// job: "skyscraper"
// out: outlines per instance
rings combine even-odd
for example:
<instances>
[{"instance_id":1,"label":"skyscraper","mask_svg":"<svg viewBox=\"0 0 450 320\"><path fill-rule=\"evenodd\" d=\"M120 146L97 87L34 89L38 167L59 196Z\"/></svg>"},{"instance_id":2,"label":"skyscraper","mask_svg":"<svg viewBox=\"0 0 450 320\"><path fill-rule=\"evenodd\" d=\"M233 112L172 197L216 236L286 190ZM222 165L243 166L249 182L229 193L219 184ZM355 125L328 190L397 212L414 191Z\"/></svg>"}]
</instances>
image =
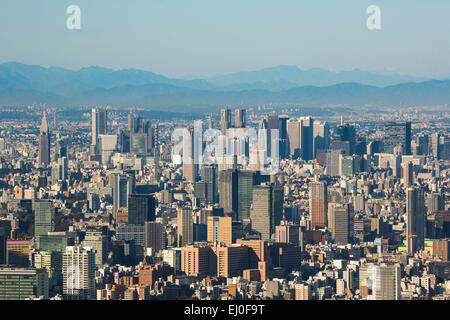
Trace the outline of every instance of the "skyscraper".
<instances>
[{"instance_id":1,"label":"skyscraper","mask_svg":"<svg viewBox=\"0 0 450 320\"><path fill-rule=\"evenodd\" d=\"M24 300L32 296L38 297L42 297L45 299L49 299L49 284L48 275L45 269L26 268L4 267L0 267L0 300Z\"/></svg>"},{"instance_id":2,"label":"skyscraper","mask_svg":"<svg viewBox=\"0 0 450 320\"><path fill-rule=\"evenodd\" d=\"M431 137L431 149L433 157L439 160L442 159L442 153L443 145L440 143L441 137L440 133L433 133Z\"/></svg>"},{"instance_id":3,"label":"skyscraper","mask_svg":"<svg viewBox=\"0 0 450 320\"><path fill-rule=\"evenodd\" d=\"M302 124L302 132L301 136L302 142L302 159L305 160L312 160L314 157L314 120L310 117L303 117L301 118Z\"/></svg>"},{"instance_id":4,"label":"skyscraper","mask_svg":"<svg viewBox=\"0 0 450 320\"><path fill-rule=\"evenodd\" d=\"M183 247L189 244L193 243L193 230L192 209L185 207L187 208L178 208L177 215L177 239L178 247Z\"/></svg>"},{"instance_id":5,"label":"skyscraper","mask_svg":"<svg viewBox=\"0 0 450 320\"><path fill-rule=\"evenodd\" d=\"M39 142L39 165L48 166L50 162L50 136L45 110L44 111L42 121L40 129Z\"/></svg>"},{"instance_id":6,"label":"skyscraper","mask_svg":"<svg viewBox=\"0 0 450 320\"><path fill-rule=\"evenodd\" d=\"M206 194L206 198L207 202L211 203L215 203L217 200L218 186L217 179L218 181L217 172L218 170L217 165L203 165L201 171L201 176L202 180L206 183L206 189L205 187Z\"/></svg>"},{"instance_id":7,"label":"skyscraper","mask_svg":"<svg viewBox=\"0 0 450 320\"><path fill-rule=\"evenodd\" d=\"M327 122L323 122L314 120L314 129L313 127L314 135L314 158L316 158L318 149L319 150L324 150L329 148L330 141L329 132L329 126Z\"/></svg>"},{"instance_id":8,"label":"skyscraper","mask_svg":"<svg viewBox=\"0 0 450 320\"><path fill-rule=\"evenodd\" d=\"M338 126L336 130L334 140L339 141L345 142L349 142L349 155L353 155L355 153L356 139L356 131L354 126L352 125L347 124L339 126Z\"/></svg>"},{"instance_id":9,"label":"skyscraper","mask_svg":"<svg viewBox=\"0 0 450 320\"><path fill-rule=\"evenodd\" d=\"M409 188L413 183L413 165L411 161L402 164L402 174L403 184L405 188Z\"/></svg>"},{"instance_id":10,"label":"skyscraper","mask_svg":"<svg viewBox=\"0 0 450 320\"><path fill-rule=\"evenodd\" d=\"M279 144L279 142L280 136L278 132L278 137L275 136L275 130L279 130L279 118L277 114L273 113L269 115L268 115L266 119L267 125L267 155L274 157L278 155L273 154L272 156L272 139L277 139L278 141L274 142Z\"/></svg>"},{"instance_id":11,"label":"skyscraper","mask_svg":"<svg viewBox=\"0 0 450 320\"><path fill-rule=\"evenodd\" d=\"M411 122L390 122L385 125L384 148L384 153L394 153L394 148L401 145L402 150L402 154L407 155L411 154Z\"/></svg>"},{"instance_id":12,"label":"skyscraper","mask_svg":"<svg viewBox=\"0 0 450 320\"><path fill-rule=\"evenodd\" d=\"M219 190L220 206L224 209L225 213L233 212L236 214L238 211L238 171L233 169L225 170L219 172Z\"/></svg>"},{"instance_id":13,"label":"skyscraper","mask_svg":"<svg viewBox=\"0 0 450 320\"><path fill-rule=\"evenodd\" d=\"M236 220L240 221L250 218L250 210L253 198L253 187L261 183L265 179L261 175L259 171L238 171L237 185L238 189L237 212L236 210L237 215Z\"/></svg>"},{"instance_id":14,"label":"skyscraper","mask_svg":"<svg viewBox=\"0 0 450 320\"><path fill-rule=\"evenodd\" d=\"M400 266L392 265L388 265L382 264L380 265L375 265L372 267L370 279L372 280L372 300L400 300L401 296L401 273Z\"/></svg>"},{"instance_id":15,"label":"skyscraper","mask_svg":"<svg viewBox=\"0 0 450 320\"><path fill-rule=\"evenodd\" d=\"M232 245L232 218L230 217L208 216L207 219L207 241L214 243L223 243L227 245Z\"/></svg>"},{"instance_id":16,"label":"skyscraper","mask_svg":"<svg viewBox=\"0 0 450 320\"><path fill-rule=\"evenodd\" d=\"M284 192L282 187L270 185L261 185L253 187L253 200L250 217L251 221L252 229L261 234L261 240L267 241L270 240L275 231L275 226L279 225L282 219L283 213Z\"/></svg>"},{"instance_id":17,"label":"skyscraper","mask_svg":"<svg viewBox=\"0 0 450 320\"><path fill-rule=\"evenodd\" d=\"M289 152L290 156L294 158L300 157L302 154L302 121L300 120L288 120L287 123L287 132L288 138Z\"/></svg>"},{"instance_id":18,"label":"skyscraper","mask_svg":"<svg viewBox=\"0 0 450 320\"><path fill-rule=\"evenodd\" d=\"M119 208L124 207L128 207L128 196L134 193L135 189L135 182L134 175L129 175L117 173L112 174L113 184L113 215L114 219Z\"/></svg>"},{"instance_id":19,"label":"skyscraper","mask_svg":"<svg viewBox=\"0 0 450 320\"><path fill-rule=\"evenodd\" d=\"M65 300L93 300L96 298L95 283L95 252L89 247L67 246L63 257L63 296Z\"/></svg>"},{"instance_id":20,"label":"skyscraper","mask_svg":"<svg viewBox=\"0 0 450 320\"><path fill-rule=\"evenodd\" d=\"M313 229L316 227L325 227L327 220L327 187L324 182L311 182L310 187L309 206L309 210L311 222L311 228Z\"/></svg>"},{"instance_id":21,"label":"skyscraper","mask_svg":"<svg viewBox=\"0 0 450 320\"><path fill-rule=\"evenodd\" d=\"M155 221L155 214L156 200L153 195L145 194L130 194L128 197L128 224L137 225L144 225L145 222L150 221Z\"/></svg>"},{"instance_id":22,"label":"skyscraper","mask_svg":"<svg viewBox=\"0 0 450 320\"><path fill-rule=\"evenodd\" d=\"M245 128L246 126L246 109L236 109L235 112L235 127L238 128Z\"/></svg>"},{"instance_id":23,"label":"skyscraper","mask_svg":"<svg viewBox=\"0 0 450 320\"><path fill-rule=\"evenodd\" d=\"M221 131L222 135L226 135L227 133L227 129L231 128L231 110L229 109L222 109L221 112L221 119L220 123L221 127Z\"/></svg>"},{"instance_id":24,"label":"skyscraper","mask_svg":"<svg viewBox=\"0 0 450 320\"><path fill-rule=\"evenodd\" d=\"M201 144L199 143L197 135L195 131L191 126L187 130L187 134L183 138L183 174L186 180L186 181L193 182L197 181L198 169L198 160L196 156L196 152L199 152L198 148L201 148Z\"/></svg>"},{"instance_id":25,"label":"skyscraper","mask_svg":"<svg viewBox=\"0 0 450 320\"><path fill-rule=\"evenodd\" d=\"M144 244L145 248L152 248L152 254L154 255L164 248L165 243L164 238L164 228L162 224L158 222L152 221L146 221L144 229Z\"/></svg>"},{"instance_id":26,"label":"skyscraper","mask_svg":"<svg viewBox=\"0 0 450 320\"><path fill-rule=\"evenodd\" d=\"M285 115L281 115L278 119L279 137L279 154L281 159L284 159L288 157L289 153L288 134L287 127L287 123L289 119L289 117Z\"/></svg>"},{"instance_id":27,"label":"skyscraper","mask_svg":"<svg viewBox=\"0 0 450 320\"><path fill-rule=\"evenodd\" d=\"M91 153L93 154L97 154L97 149L96 149L98 137L98 135L102 134L105 135L107 134L107 111L103 109L94 108L93 110L92 108L92 132Z\"/></svg>"},{"instance_id":28,"label":"skyscraper","mask_svg":"<svg viewBox=\"0 0 450 320\"><path fill-rule=\"evenodd\" d=\"M407 232L408 254L413 255L416 251L424 249L425 230L426 208L425 210L424 191L420 188L408 188L407 191Z\"/></svg>"},{"instance_id":29,"label":"skyscraper","mask_svg":"<svg viewBox=\"0 0 450 320\"><path fill-rule=\"evenodd\" d=\"M128 115L128 129L131 134L136 133L137 131L137 117L135 113L134 112L130 112Z\"/></svg>"},{"instance_id":30,"label":"skyscraper","mask_svg":"<svg viewBox=\"0 0 450 320\"><path fill-rule=\"evenodd\" d=\"M50 232L54 232L53 213L53 205L51 201L43 200L34 200L33 207L35 215L34 235L39 244L39 237L42 235L46 235Z\"/></svg>"},{"instance_id":31,"label":"skyscraper","mask_svg":"<svg viewBox=\"0 0 450 320\"><path fill-rule=\"evenodd\" d=\"M328 226L331 230L332 236L335 241L335 243L340 244L346 244L349 242L350 230L349 216L350 218L349 206L346 204L340 204L330 203L328 210Z\"/></svg>"},{"instance_id":32,"label":"skyscraper","mask_svg":"<svg viewBox=\"0 0 450 320\"><path fill-rule=\"evenodd\" d=\"M430 213L443 210L445 209L445 196L441 193L430 193L427 199L427 211Z\"/></svg>"}]
</instances>

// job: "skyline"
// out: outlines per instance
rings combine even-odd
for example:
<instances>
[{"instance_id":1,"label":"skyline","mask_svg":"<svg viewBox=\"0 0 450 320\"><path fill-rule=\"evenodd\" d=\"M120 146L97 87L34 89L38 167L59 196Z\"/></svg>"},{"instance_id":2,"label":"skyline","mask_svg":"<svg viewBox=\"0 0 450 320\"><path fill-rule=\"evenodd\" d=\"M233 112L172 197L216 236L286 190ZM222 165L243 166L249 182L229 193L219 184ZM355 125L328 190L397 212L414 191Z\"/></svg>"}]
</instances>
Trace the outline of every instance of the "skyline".
<instances>
[{"instance_id":1,"label":"skyline","mask_svg":"<svg viewBox=\"0 0 450 320\"><path fill-rule=\"evenodd\" d=\"M46 0L38 3L30 3L26 1L4 1L0 13L0 41L6 44L0 56L0 63L12 61L45 66L58 66L73 69L94 65L115 69L133 68L146 70L172 77L193 78L255 70L280 65L296 65L302 69L321 68L328 70L345 70L360 69L378 73L393 73L432 77L442 77L450 74L450 65L446 58L450 52L450 43L444 40L450 28L445 15L450 9L450 3L439 1L439 6L428 7L423 3L376 1L376 5L381 7L382 30L367 30L366 25L366 8L374 3L370 1L351 1L342 6L327 0L317 4L288 0L281 7L273 1L248 1L244 3L199 0L194 3L152 1L135 1L133 6L125 6L122 1L113 3L102 1L90 2L83 0L75 1L81 9L81 30L70 30L66 29L67 9L74 1L61 1L58 5Z\"/></svg>"}]
</instances>

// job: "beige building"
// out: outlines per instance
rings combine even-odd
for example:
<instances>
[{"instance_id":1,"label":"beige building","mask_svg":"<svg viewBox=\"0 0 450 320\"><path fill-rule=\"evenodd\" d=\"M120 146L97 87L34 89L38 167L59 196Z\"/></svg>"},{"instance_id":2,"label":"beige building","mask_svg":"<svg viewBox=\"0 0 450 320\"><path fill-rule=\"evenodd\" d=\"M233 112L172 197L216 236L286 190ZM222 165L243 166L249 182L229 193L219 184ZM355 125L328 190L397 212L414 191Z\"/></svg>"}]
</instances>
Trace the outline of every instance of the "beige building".
<instances>
[{"instance_id":1,"label":"beige building","mask_svg":"<svg viewBox=\"0 0 450 320\"><path fill-rule=\"evenodd\" d=\"M207 219L207 241L213 243L222 243L231 246L232 244L232 217L226 217L208 216Z\"/></svg>"}]
</instances>

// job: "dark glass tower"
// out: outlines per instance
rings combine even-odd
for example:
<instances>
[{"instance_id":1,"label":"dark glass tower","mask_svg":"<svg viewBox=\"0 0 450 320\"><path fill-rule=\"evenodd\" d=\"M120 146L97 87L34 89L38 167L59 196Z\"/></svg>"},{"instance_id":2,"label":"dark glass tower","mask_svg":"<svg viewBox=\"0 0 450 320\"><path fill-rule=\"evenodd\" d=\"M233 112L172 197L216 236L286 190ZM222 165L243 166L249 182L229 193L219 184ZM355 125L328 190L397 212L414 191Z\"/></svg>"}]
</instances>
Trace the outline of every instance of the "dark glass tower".
<instances>
[{"instance_id":1,"label":"dark glass tower","mask_svg":"<svg viewBox=\"0 0 450 320\"><path fill-rule=\"evenodd\" d=\"M155 220L155 215L156 199L152 195L136 194L131 194L128 198L128 224L135 225L144 225L146 222Z\"/></svg>"},{"instance_id":2,"label":"dark glass tower","mask_svg":"<svg viewBox=\"0 0 450 320\"><path fill-rule=\"evenodd\" d=\"M390 122L385 125L384 150L385 153L393 153L396 146L401 145L402 147L402 153L405 155L411 155L411 122Z\"/></svg>"}]
</instances>

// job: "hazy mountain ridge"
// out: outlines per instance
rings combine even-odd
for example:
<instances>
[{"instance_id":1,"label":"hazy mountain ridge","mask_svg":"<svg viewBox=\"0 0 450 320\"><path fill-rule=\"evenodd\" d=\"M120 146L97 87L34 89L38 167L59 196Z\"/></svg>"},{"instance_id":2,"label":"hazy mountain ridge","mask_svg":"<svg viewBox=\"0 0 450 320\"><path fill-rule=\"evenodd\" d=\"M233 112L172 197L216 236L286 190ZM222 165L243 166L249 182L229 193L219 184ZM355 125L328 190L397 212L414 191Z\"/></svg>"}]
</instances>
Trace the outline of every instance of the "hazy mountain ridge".
<instances>
[{"instance_id":1,"label":"hazy mountain ridge","mask_svg":"<svg viewBox=\"0 0 450 320\"><path fill-rule=\"evenodd\" d=\"M232 104L252 105L269 103L282 104L301 104L313 106L332 104L355 105L423 105L450 104L450 80L431 80L423 82L409 82L382 87L351 81L344 81L326 86L310 85L297 85L295 81L300 81L295 74L299 68L286 66L264 69L250 74L246 73L215 77L207 80L200 79L188 80L168 78L151 72L135 69L115 70L99 67L89 67L75 71L57 67L45 68L38 66L31 66L13 62L0 65L0 105L17 105L37 103L45 103L69 106L82 104L95 105L142 106L203 105L220 106ZM355 72L334 73L319 69L313 69L316 76L312 76L310 82L314 83L323 75L323 81L332 81L326 76L332 74L339 79L337 75L350 74L355 77ZM363 71L356 71L368 78L377 79L376 75ZM278 72L278 76L271 74Z\"/></svg>"}]
</instances>

